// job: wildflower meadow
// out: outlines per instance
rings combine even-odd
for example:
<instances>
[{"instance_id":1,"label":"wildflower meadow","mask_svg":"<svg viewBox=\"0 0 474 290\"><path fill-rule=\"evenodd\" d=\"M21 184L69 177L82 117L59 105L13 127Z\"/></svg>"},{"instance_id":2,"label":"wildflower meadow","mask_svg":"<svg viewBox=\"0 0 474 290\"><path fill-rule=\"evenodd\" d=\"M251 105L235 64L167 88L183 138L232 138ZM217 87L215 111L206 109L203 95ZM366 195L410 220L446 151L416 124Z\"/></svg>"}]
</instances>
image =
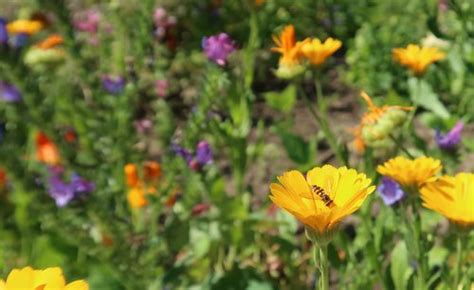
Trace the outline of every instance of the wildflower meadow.
<instances>
[{"instance_id":1,"label":"wildflower meadow","mask_svg":"<svg viewBox=\"0 0 474 290\"><path fill-rule=\"evenodd\" d=\"M314 289L474 290L474 0L0 0L0 290L291 290Z\"/></svg>"}]
</instances>

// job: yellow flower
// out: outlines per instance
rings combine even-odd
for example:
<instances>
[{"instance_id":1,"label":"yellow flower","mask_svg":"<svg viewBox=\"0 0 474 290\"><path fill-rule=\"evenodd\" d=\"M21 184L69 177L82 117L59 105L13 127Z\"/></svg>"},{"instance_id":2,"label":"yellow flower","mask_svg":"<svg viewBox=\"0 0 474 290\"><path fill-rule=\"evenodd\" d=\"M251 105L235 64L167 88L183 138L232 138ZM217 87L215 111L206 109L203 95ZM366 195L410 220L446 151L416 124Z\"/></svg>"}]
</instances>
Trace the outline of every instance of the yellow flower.
<instances>
[{"instance_id":1,"label":"yellow flower","mask_svg":"<svg viewBox=\"0 0 474 290\"><path fill-rule=\"evenodd\" d=\"M277 178L281 184L275 183L271 184L270 188L271 192L270 199L278 206L284 209L293 215L300 221L319 235L323 235L331 231L344 218L359 209L366 197L375 190L375 186L370 186L371 180L367 178L365 174L359 173L355 170L344 167L336 168L330 165L325 165L322 167L315 167L308 172L306 178L298 171L292 171L286 172L281 176Z\"/></svg>"},{"instance_id":2,"label":"yellow flower","mask_svg":"<svg viewBox=\"0 0 474 290\"><path fill-rule=\"evenodd\" d=\"M0 290L88 290L89 288L87 282L80 280L70 283L66 285L63 273L60 268L48 268L44 270L35 270L29 266L22 269L15 269L10 272L6 281L0 279Z\"/></svg>"},{"instance_id":3,"label":"yellow flower","mask_svg":"<svg viewBox=\"0 0 474 290\"><path fill-rule=\"evenodd\" d=\"M445 53L437 48L433 47L422 47L413 44L409 44L406 48L397 48L393 49L393 58L402 65L407 67L412 70L414 74L418 75L422 75L430 64L445 58Z\"/></svg>"},{"instance_id":4,"label":"yellow flower","mask_svg":"<svg viewBox=\"0 0 474 290\"><path fill-rule=\"evenodd\" d=\"M137 187L130 188L127 197L130 207L134 209L142 208L148 205L148 201L146 198L146 194L142 186L135 186Z\"/></svg>"},{"instance_id":5,"label":"yellow flower","mask_svg":"<svg viewBox=\"0 0 474 290\"><path fill-rule=\"evenodd\" d=\"M312 65L319 66L324 63L327 58L333 54L342 46L342 42L338 40L331 38L326 39L323 44L318 38L308 39L302 43L301 52L305 58L307 58Z\"/></svg>"},{"instance_id":6,"label":"yellow flower","mask_svg":"<svg viewBox=\"0 0 474 290\"><path fill-rule=\"evenodd\" d=\"M423 206L433 210L441 214L447 218L452 222L459 225L467 227L474 226L474 174L470 173L460 173L453 177L449 176L444 176L429 182L421 189L421 197L423 201Z\"/></svg>"},{"instance_id":7,"label":"yellow flower","mask_svg":"<svg viewBox=\"0 0 474 290\"><path fill-rule=\"evenodd\" d=\"M399 156L386 161L384 164L377 167L378 172L383 175L391 178L398 182L401 186L408 187L420 187L442 169L441 161L428 157L420 157L413 160Z\"/></svg>"},{"instance_id":8,"label":"yellow flower","mask_svg":"<svg viewBox=\"0 0 474 290\"><path fill-rule=\"evenodd\" d=\"M7 29L8 33L13 34L18 34L22 33L26 34L31 35L38 33L43 27L43 26L42 22L34 20L26 20L22 19L24 20L18 20L11 22L7 24Z\"/></svg>"}]
</instances>

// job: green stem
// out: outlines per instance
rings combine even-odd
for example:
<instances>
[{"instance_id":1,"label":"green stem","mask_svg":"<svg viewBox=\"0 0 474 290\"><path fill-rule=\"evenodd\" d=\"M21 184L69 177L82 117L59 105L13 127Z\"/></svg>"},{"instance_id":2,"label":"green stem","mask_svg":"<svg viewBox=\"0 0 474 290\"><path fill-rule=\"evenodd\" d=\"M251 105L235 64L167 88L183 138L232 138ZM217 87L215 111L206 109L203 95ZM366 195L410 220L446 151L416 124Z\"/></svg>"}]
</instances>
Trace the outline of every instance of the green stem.
<instances>
[{"instance_id":1,"label":"green stem","mask_svg":"<svg viewBox=\"0 0 474 290\"><path fill-rule=\"evenodd\" d=\"M331 149L336 156L337 160L342 164L347 166L348 162L346 158L344 153L338 143L334 133L330 129L328 121L329 119L327 111L328 106L323 95L319 72L317 70L315 78L315 84L317 100L317 106L314 114L312 115L316 115L320 118L315 118L319 125ZM308 104L309 109L314 111L313 107Z\"/></svg>"},{"instance_id":2,"label":"green stem","mask_svg":"<svg viewBox=\"0 0 474 290\"><path fill-rule=\"evenodd\" d=\"M462 237L459 233L457 236L456 243L456 268L455 266L454 276L453 289L457 289L460 282L460 276L462 265L462 260L463 244Z\"/></svg>"},{"instance_id":3,"label":"green stem","mask_svg":"<svg viewBox=\"0 0 474 290\"><path fill-rule=\"evenodd\" d=\"M427 275L427 265L425 257L424 241L423 241L421 229L421 217L419 213L416 209L417 208L413 203L412 207L414 220L413 222L413 226L416 248L416 256L418 260L419 264L417 268L418 272L419 284L419 289L426 289Z\"/></svg>"},{"instance_id":4,"label":"green stem","mask_svg":"<svg viewBox=\"0 0 474 290\"><path fill-rule=\"evenodd\" d=\"M329 273L328 252L328 248L327 244L322 244L324 245L320 245L319 253L320 255L320 260L319 258L320 266L320 285L319 289L322 290L329 290Z\"/></svg>"},{"instance_id":5,"label":"green stem","mask_svg":"<svg viewBox=\"0 0 474 290\"><path fill-rule=\"evenodd\" d=\"M408 157L414 159L414 157L403 145L398 139L393 136L393 134L389 134L390 139L396 144L397 148L398 149L402 150Z\"/></svg>"}]
</instances>

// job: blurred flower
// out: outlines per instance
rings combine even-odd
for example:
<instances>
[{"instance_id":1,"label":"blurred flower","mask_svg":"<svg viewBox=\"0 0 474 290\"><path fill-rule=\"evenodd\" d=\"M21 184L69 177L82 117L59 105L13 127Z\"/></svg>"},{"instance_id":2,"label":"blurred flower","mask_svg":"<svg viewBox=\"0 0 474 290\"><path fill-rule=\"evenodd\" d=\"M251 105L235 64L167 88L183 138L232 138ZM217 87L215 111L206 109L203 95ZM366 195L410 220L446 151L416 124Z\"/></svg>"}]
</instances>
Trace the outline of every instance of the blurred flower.
<instances>
[{"instance_id":1,"label":"blurred flower","mask_svg":"<svg viewBox=\"0 0 474 290\"><path fill-rule=\"evenodd\" d=\"M266 0L255 0L255 4L258 6L263 4L263 2L264 4Z\"/></svg>"},{"instance_id":2,"label":"blurred flower","mask_svg":"<svg viewBox=\"0 0 474 290\"><path fill-rule=\"evenodd\" d=\"M444 150L452 150L456 148L457 146L461 141L461 135L464 125L462 122L457 122L455 126L446 134L442 135L439 129L436 132L435 139L439 147Z\"/></svg>"},{"instance_id":3,"label":"blurred flower","mask_svg":"<svg viewBox=\"0 0 474 290\"><path fill-rule=\"evenodd\" d=\"M317 37L312 39L308 39L303 42L301 48L301 52L303 56L309 60L312 65L319 66L324 63L326 59L330 56L342 46L342 42L338 40L331 38L326 39L323 44Z\"/></svg>"},{"instance_id":4,"label":"blurred flower","mask_svg":"<svg viewBox=\"0 0 474 290\"><path fill-rule=\"evenodd\" d=\"M0 17L0 45L4 45L8 43L9 35L8 37L8 32L6 26L6 21L4 18Z\"/></svg>"},{"instance_id":5,"label":"blurred flower","mask_svg":"<svg viewBox=\"0 0 474 290\"><path fill-rule=\"evenodd\" d=\"M26 20L22 19L24 20L18 20L11 22L7 24L7 29L8 33L13 34L20 34L33 35L39 32L43 27L43 26L42 22L34 20Z\"/></svg>"},{"instance_id":6,"label":"blurred flower","mask_svg":"<svg viewBox=\"0 0 474 290\"><path fill-rule=\"evenodd\" d=\"M95 34L98 32L100 21L100 13L98 10L94 9L90 9L88 10L80 12L82 13L77 13L74 18L74 25L76 29L82 32L87 32L91 34Z\"/></svg>"},{"instance_id":7,"label":"blurred flower","mask_svg":"<svg viewBox=\"0 0 474 290\"><path fill-rule=\"evenodd\" d=\"M167 93L168 93L168 89L169 85L167 80L156 80L155 84L155 88L156 94L160 97L166 97Z\"/></svg>"},{"instance_id":8,"label":"blurred flower","mask_svg":"<svg viewBox=\"0 0 474 290\"><path fill-rule=\"evenodd\" d=\"M135 128L137 132L141 134L145 134L149 132L153 128L153 124L151 120L147 119L143 119L139 120L136 120L134 123Z\"/></svg>"},{"instance_id":9,"label":"blurred flower","mask_svg":"<svg viewBox=\"0 0 474 290\"><path fill-rule=\"evenodd\" d=\"M21 269L13 269L10 273L5 281L0 278L0 290L39 290L43 289L48 290L48 289L63 290L87 290L89 289L87 281L82 280L78 280L68 284L66 283L62 269L57 267L44 269L45 270L36 270L30 267L26 267Z\"/></svg>"},{"instance_id":10,"label":"blurred flower","mask_svg":"<svg viewBox=\"0 0 474 290\"><path fill-rule=\"evenodd\" d=\"M213 61L219 65L223 66L226 64L228 56L236 50L236 46L234 41L230 38L228 34L224 33L219 34L208 37L204 37L202 41L202 47L209 60Z\"/></svg>"},{"instance_id":11,"label":"blurred flower","mask_svg":"<svg viewBox=\"0 0 474 290\"><path fill-rule=\"evenodd\" d=\"M36 47L41 49L46 50L63 44L64 42L63 38L59 35L57 34L53 34L51 35L36 45Z\"/></svg>"},{"instance_id":12,"label":"blurred flower","mask_svg":"<svg viewBox=\"0 0 474 290\"><path fill-rule=\"evenodd\" d=\"M0 99L6 102L19 102L22 100L22 96L19 90L12 84L10 84L6 82L0 81Z\"/></svg>"},{"instance_id":13,"label":"blurred flower","mask_svg":"<svg viewBox=\"0 0 474 290\"><path fill-rule=\"evenodd\" d=\"M177 21L175 16L168 15L167 11L162 7L157 7L154 12L153 17L155 28L155 36L160 39L161 39L165 38L167 30L168 29L176 25Z\"/></svg>"},{"instance_id":14,"label":"blurred flower","mask_svg":"<svg viewBox=\"0 0 474 290\"><path fill-rule=\"evenodd\" d=\"M386 105L381 107L376 106L371 99L365 92L361 92L361 97L367 102L368 110L362 117L359 126L354 131L354 148L359 153L363 153L367 146L375 148L385 147L390 145L389 138L393 131L405 121L407 116L405 111L413 110L413 107L391 106Z\"/></svg>"},{"instance_id":15,"label":"blurred flower","mask_svg":"<svg viewBox=\"0 0 474 290\"><path fill-rule=\"evenodd\" d=\"M139 180L137 168L135 164L128 164L124 166L124 171L126 178L126 182L127 186L132 187L134 187L138 185L139 184Z\"/></svg>"},{"instance_id":16,"label":"blurred flower","mask_svg":"<svg viewBox=\"0 0 474 290\"><path fill-rule=\"evenodd\" d=\"M279 36L273 35L273 40L276 45L277 46L272 48L272 51L282 54L279 60L279 66L276 72L277 77L285 79L291 78L303 72L305 67L300 64L301 52L301 48L304 43L296 42L296 36L295 29L293 25L287 25L282 31Z\"/></svg>"},{"instance_id":17,"label":"blurred flower","mask_svg":"<svg viewBox=\"0 0 474 290\"><path fill-rule=\"evenodd\" d=\"M423 201L423 206L433 210L441 214L447 218L452 222L463 227L474 227L474 174L470 173L458 173L455 177L448 176L444 176L427 183L421 190L421 197Z\"/></svg>"},{"instance_id":18,"label":"blurred flower","mask_svg":"<svg viewBox=\"0 0 474 290\"><path fill-rule=\"evenodd\" d=\"M177 144L173 143L171 145L171 151L175 153L177 155L181 157L188 163L192 160L193 157L191 152Z\"/></svg>"},{"instance_id":19,"label":"blurred flower","mask_svg":"<svg viewBox=\"0 0 474 290\"><path fill-rule=\"evenodd\" d=\"M68 128L64 134L64 140L69 143L73 143L77 141L77 135L74 129L70 128L69 129Z\"/></svg>"},{"instance_id":20,"label":"blurred flower","mask_svg":"<svg viewBox=\"0 0 474 290\"><path fill-rule=\"evenodd\" d=\"M48 188L50 195L55 201L58 207L63 207L69 204L73 200L91 192L95 190L95 184L87 180L80 176L76 173L72 173L70 182L66 183L63 179L64 170L59 167L51 167L49 170L50 176L48 180Z\"/></svg>"},{"instance_id":21,"label":"blurred flower","mask_svg":"<svg viewBox=\"0 0 474 290\"><path fill-rule=\"evenodd\" d=\"M420 187L432 177L439 172L442 168L441 162L439 160L428 157L420 157L413 160L399 156L386 161L384 164L377 167L377 172L394 180L404 187Z\"/></svg>"},{"instance_id":22,"label":"blurred flower","mask_svg":"<svg viewBox=\"0 0 474 290\"><path fill-rule=\"evenodd\" d=\"M44 70L51 66L53 66L63 62L65 60L66 54L65 50L61 47L55 47L60 44L58 43L58 39L52 39L52 41L43 42L34 47L31 47L26 53L24 59L25 64L35 69L40 70Z\"/></svg>"},{"instance_id":23,"label":"blurred flower","mask_svg":"<svg viewBox=\"0 0 474 290\"><path fill-rule=\"evenodd\" d=\"M429 32L425 38L423 38L421 42L423 47L434 47L442 49L447 49L449 46L449 41L444 40L435 36L433 33Z\"/></svg>"},{"instance_id":24,"label":"blurred flower","mask_svg":"<svg viewBox=\"0 0 474 290\"><path fill-rule=\"evenodd\" d=\"M403 198L405 194L398 183L395 181L387 177L383 177L381 184L378 187L378 191L385 204L390 206L393 205L399 201Z\"/></svg>"},{"instance_id":25,"label":"blurred flower","mask_svg":"<svg viewBox=\"0 0 474 290\"><path fill-rule=\"evenodd\" d=\"M13 48L20 48L26 45L28 41L29 37L30 36L24 33L19 33L21 34L14 35L11 40Z\"/></svg>"},{"instance_id":26,"label":"blurred flower","mask_svg":"<svg viewBox=\"0 0 474 290\"><path fill-rule=\"evenodd\" d=\"M106 91L111 94L116 95L120 94L123 90L125 86L125 80L124 78L120 76L115 76L107 75L102 77L102 85L105 90Z\"/></svg>"},{"instance_id":27,"label":"blurred flower","mask_svg":"<svg viewBox=\"0 0 474 290\"><path fill-rule=\"evenodd\" d=\"M271 184L270 188L271 192L270 199L277 205L292 214L310 230L311 234L321 238L329 238L333 229L335 229L342 219L359 209L362 204L369 194L375 190L375 186L371 186L371 180L367 178L365 174L359 173L355 170L344 167L336 168L330 165L325 165L322 167L316 167L310 170L306 175L306 180L303 174L298 171L288 171L278 178L280 184L276 183Z\"/></svg>"},{"instance_id":28,"label":"blurred flower","mask_svg":"<svg viewBox=\"0 0 474 290\"><path fill-rule=\"evenodd\" d=\"M145 196L146 194L143 189L142 187L134 187L129 189L127 197L130 207L134 209L138 209L144 207L148 205L148 201Z\"/></svg>"},{"instance_id":29,"label":"blurred flower","mask_svg":"<svg viewBox=\"0 0 474 290\"><path fill-rule=\"evenodd\" d=\"M143 176L145 181L148 182L153 182L158 180L161 176L161 167L159 163L155 161L148 161L144 163L143 170Z\"/></svg>"},{"instance_id":30,"label":"blurred flower","mask_svg":"<svg viewBox=\"0 0 474 290\"><path fill-rule=\"evenodd\" d=\"M153 161L148 161L144 163L143 170L143 180L139 176L137 166L134 164L128 164L124 167L124 171L126 179L126 182L128 189L127 199L131 208L136 209L144 207L149 204L147 198L146 200L146 195L156 193L157 189L156 188L157 184L159 181L162 173L160 163Z\"/></svg>"},{"instance_id":31,"label":"blurred flower","mask_svg":"<svg viewBox=\"0 0 474 290\"><path fill-rule=\"evenodd\" d=\"M0 190L4 188L6 184L6 172L2 169L0 167Z\"/></svg>"},{"instance_id":32,"label":"blurred flower","mask_svg":"<svg viewBox=\"0 0 474 290\"><path fill-rule=\"evenodd\" d=\"M201 141L196 145L195 157L191 152L184 148L178 145L173 143L171 150L176 154L184 159L188 164L188 166L194 170L199 170L206 165L211 164L213 160L212 155L212 150L209 143L206 141Z\"/></svg>"},{"instance_id":33,"label":"blurred flower","mask_svg":"<svg viewBox=\"0 0 474 290\"><path fill-rule=\"evenodd\" d=\"M56 145L49 139L47 135L42 132L38 132L36 136L36 158L38 161L52 166L60 164L60 156L59 151Z\"/></svg>"},{"instance_id":34,"label":"blurred flower","mask_svg":"<svg viewBox=\"0 0 474 290\"><path fill-rule=\"evenodd\" d=\"M434 47L422 47L413 44L409 44L406 48L397 48L393 49L393 58L402 65L407 67L412 70L415 75L422 75L426 70L429 65L437 61L441 60L445 58L445 53Z\"/></svg>"},{"instance_id":35,"label":"blurred flower","mask_svg":"<svg viewBox=\"0 0 474 290\"><path fill-rule=\"evenodd\" d=\"M199 216L209 211L210 207L212 207L208 204L204 203L198 203L200 204L196 204L192 209L191 214L193 217Z\"/></svg>"}]
</instances>

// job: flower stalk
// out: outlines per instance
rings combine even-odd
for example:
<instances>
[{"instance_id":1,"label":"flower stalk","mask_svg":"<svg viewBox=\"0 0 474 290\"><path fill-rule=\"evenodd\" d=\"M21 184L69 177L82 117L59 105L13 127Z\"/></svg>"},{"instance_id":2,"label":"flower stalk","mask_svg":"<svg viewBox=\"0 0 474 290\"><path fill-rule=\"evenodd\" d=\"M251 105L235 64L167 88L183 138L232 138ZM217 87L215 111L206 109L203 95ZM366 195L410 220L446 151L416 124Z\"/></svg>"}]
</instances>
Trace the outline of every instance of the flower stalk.
<instances>
[{"instance_id":1,"label":"flower stalk","mask_svg":"<svg viewBox=\"0 0 474 290\"><path fill-rule=\"evenodd\" d=\"M315 289L328 290L329 288L329 271L328 250L328 245L326 244L322 244L320 245L319 246L319 262L320 278L319 289L318 287ZM314 245L317 246L319 245Z\"/></svg>"}]
</instances>

